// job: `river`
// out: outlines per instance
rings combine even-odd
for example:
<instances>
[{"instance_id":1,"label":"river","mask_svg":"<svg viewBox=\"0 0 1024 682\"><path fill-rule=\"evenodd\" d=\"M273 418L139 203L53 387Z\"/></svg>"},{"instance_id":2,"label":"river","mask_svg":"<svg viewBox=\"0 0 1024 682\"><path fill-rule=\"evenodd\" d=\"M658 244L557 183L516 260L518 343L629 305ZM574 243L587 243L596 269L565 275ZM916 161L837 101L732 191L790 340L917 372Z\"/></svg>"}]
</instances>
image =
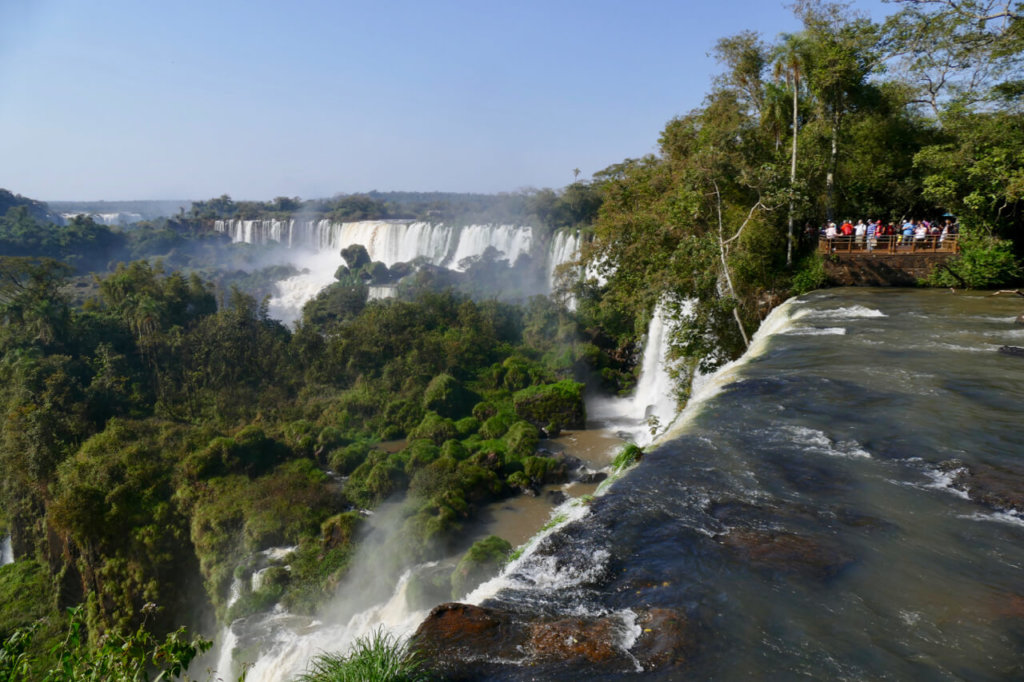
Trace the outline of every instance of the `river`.
<instances>
[{"instance_id":1,"label":"river","mask_svg":"<svg viewBox=\"0 0 1024 682\"><path fill-rule=\"evenodd\" d=\"M630 648L641 635L635 615L657 609L672 612L685 624L684 647L655 667L627 655L619 663L530 659L529 651L514 664L477 660L475 678L521 680L619 679L770 680L798 679L993 680L1024 679L1024 516L1001 493L1024 497L1024 432L1019 428L1024 390L1024 359L996 352L1001 345L1024 345L1024 329L1013 323L1024 307L1018 298L933 290L843 289L817 292L786 303L771 314L746 356L714 377L644 460L590 505L589 513L550 536L477 594L484 605L528 619L617 615L628 632L616 646Z\"/></svg>"}]
</instances>

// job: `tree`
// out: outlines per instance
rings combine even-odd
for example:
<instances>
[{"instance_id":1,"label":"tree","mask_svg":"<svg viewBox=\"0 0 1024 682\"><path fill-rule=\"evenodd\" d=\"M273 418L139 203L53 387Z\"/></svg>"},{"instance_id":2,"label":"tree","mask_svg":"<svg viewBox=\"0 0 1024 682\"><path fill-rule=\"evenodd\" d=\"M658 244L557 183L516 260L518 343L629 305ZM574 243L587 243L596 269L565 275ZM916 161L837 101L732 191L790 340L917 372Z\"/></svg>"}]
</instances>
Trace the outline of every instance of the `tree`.
<instances>
[{"instance_id":1,"label":"tree","mask_svg":"<svg viewBox=\"0 0 1024 682\"><path fill-rule=\"evenodd\" d=\"M826 213L829 220L834 219L836 174L839 165L840 135L845 117L856 104L869 76L881 63L881 52L877 48L878 27L865 17L847 14L845 5L814 0L798 0L795 7L804 24L804 34L808 48L805 75L822 117L827 123L830 151L826 171Z\"/></svg>"},{"instance_id":2,"label":"tree","mask_svg":"<svg viewBox=\"0 0 1024 682\"><path fill-rule=\"evenodd\" d=\"M792 93L792 146L790 176L790 193L788 219L786 266L792 265L792 258L794 235L794 197L796 181L799 122L799 95L802 77L808 60L806 47L801 36L794 34L785 34L782 42L774 52L774 74L776 78L783 78Z\"/></svg>"}]
</instances>

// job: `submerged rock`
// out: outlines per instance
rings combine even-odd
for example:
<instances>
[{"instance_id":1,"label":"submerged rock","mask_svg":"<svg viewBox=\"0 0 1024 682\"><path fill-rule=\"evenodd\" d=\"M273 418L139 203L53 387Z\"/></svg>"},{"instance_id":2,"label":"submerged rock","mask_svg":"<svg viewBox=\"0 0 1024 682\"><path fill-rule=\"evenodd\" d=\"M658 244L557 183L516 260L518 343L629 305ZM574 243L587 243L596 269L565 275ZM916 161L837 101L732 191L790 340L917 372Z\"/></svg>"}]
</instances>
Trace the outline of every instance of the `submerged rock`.
<instances>
[{"instance_id":1,"label":"submerged rock","mask_svg":"<svg viewBox=\"0 0 1024 682\"><path fill-rule=\"evenodd\" d=\"M978 463L966 465L961 460L949 460L939 464L940 470L953 474L951 486L966 493L972 501L998 510L1024 513L1024 469L1013 469L1009 467Z\"/></svg>"},{"instance_id":2,"label":"submerged rock","mask_svg":"<svg viewBox=\"0 0 1024 682\"><path fill-rule=\"evenodd\" d=\"M794 573L822 579L834 576L851 563L853 559L843 551L811 537L785 532L751 529L732 531L719 537L718 541L735 555L755 566L788 573Z\"/></svg>"},{"instance_id":3,"label":"submerged rock","mask_svg":"<svg viewBox=\"0 0 1024 682\"><path fill-rule=\"evenodd\" d=\"M1020 357L1024 357L1024 348L1015 346L1004 345L999 348L998 352L1002 354Z\"/></svg>"}]
</instances>

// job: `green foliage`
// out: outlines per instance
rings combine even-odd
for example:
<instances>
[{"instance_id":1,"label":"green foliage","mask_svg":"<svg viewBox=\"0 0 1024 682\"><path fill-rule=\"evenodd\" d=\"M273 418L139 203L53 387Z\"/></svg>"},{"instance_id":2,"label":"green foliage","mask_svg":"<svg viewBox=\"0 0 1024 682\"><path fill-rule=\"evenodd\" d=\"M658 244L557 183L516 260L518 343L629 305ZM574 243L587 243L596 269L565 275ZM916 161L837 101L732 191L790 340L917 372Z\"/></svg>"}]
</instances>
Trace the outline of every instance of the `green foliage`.
<instances>
[{"instance_id":1,"label":"green foliage","mask_svg":"<svg viewBox=\"0 0 1024 682\"><path fill-rule=\"evenodd\" d=\"M423 395L422 405L423 409L433 411L445 417L454 418L468 413L479 400L479 396L468 390L456 379L448 374L441 374L434 377L427 386Z\"/></svg>"},{"instance_id":2,"label":"green foliage","mask_svg":"<svg viewBox=\"0 0 1024 682\"><path fill-rule=\"evenodd\" d=\"M212 642L199 637L189 639L185 628L180 628L160 640L142 626L128 635L113 634L105 637L95 646L89 646L81 611L71 608L66 629L66 636L53 653L54 662L42 660L31 654L30 644L37 631L34 627L17 631L6 639L0 650L0 678L14 682L29 682L35 680L70 682L82 682L100 680L115 682L155 682L183 678L194 659L212 646ZM143 616L152 614L156 607L148 603Z\"/></svg>"},{"instance_id":3,"label":"green foliage","mask_svg":"<svg viewBox=\"0 0 1024 682\"><path fill-rule=\"evenodd\" d=\"M973 288L977 289L992 288L1018 281L1022 273L1020 264L1014 253L1012 243L989 236L968 233L960 240L961 252L946 263L934 269L929 279L929 283L938 286Z\"/></svg>"},{"instance_id":4,"label":"green foliage","mask_svg":"<svg viewBox=\"0 0 1024 682\"><path fill-rule=\"evenodd\" d=\"M585 407L583 399L583 384L568 379L556 383L540 386L533 386L517 392L512 398L516 415L520 418L550 433L555 433L564 428L585 428Z\"/></svg>"},{"instance_id":5,"label":"green foliage","mask_svg":"<svg viewBox=\"0 0 1024 682\"><path fill-rule=\"evenodd\" d=\"M634 444L631 443L624 446L616 456L612 463L612 467L613 471L621 471L632 466L639 461L643 456L643 450Z\"/></svg>"},{"instance_id":6,"label":"green foliage","mask_svg":"<svg viewBox=\"0 0 1024 682\"><path fill-rule=\"evenodd\" d=\"M813 253L807 255L797 263L796 271L793 276L791 286L792 294L797 295L804 294L822 287L827 283L823 259L820 254Z\"/></svg>"},{"instance_id":7,"label":"green foliage","mask_svg":"<svg viewBox=\"0 0 1024 682\"><path fill-rule=\"evenodd\" d=\"M300 682L412 682L424 682L431 678L421 669L421 662L417 655L410 651L407 644L380 628L367 637L358 638L349 654L322 654L314 659L305 673L298 678Z\"/></svg>"}]
</instances>

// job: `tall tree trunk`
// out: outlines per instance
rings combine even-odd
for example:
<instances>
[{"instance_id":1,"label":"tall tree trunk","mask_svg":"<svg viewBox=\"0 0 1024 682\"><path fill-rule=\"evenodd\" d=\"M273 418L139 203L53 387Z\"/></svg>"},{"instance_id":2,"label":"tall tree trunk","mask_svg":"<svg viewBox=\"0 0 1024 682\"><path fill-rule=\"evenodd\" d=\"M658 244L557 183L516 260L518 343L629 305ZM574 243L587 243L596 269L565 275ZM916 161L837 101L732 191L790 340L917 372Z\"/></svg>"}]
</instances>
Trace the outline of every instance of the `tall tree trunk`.
<instances>
[{"instance_id":1,"label":"tall tree trunk","mask_svg":"<svg viewBox=\"0 0 1024 682\"><path fill-rule=\"evenodd\" d=\"M831 152L828 170L826 178L827 192L827 214L829 222L834 220L834 183L838 157L838 145L839 123L840 116L837 109L832 115L831 146Z\"/></svg>"},{"instance_id":2,"label":"tall tree trunk","mask_svg":"<svg viewBox=\"0 0 1024 682\"><path fill-rule=\"evenodd\" d=\"M793 97L793 136L791 161L790 192L787 244L787 252L786 263L789 267L792 263L792 256L794 236L794 200L792 194L796 178L796 169L798 144L797 140L798 134L798 82L794 78Z\"/></svg>"}]
</instances>

